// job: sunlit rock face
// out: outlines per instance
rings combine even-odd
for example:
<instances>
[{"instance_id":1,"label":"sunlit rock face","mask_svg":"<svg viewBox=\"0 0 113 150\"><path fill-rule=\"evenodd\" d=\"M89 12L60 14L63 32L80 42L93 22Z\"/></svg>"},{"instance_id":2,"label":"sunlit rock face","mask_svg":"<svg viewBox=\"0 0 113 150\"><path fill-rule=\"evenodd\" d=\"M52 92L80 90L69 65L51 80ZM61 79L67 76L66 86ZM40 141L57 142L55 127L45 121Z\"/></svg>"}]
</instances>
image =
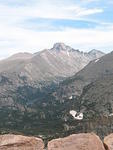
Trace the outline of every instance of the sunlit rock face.
<instances>
[{"instance_id":1,"label":"sunlit rock face","mask_svg":"<svg viewBox=\"0 0 113 150\"><path fill-rule=\"evenodd\" d=\"M84 134L76 134L69 136L65 138L56 139L49 142L48 145L48 150L105 150L104 146L103 145L103 144L99 138L99 137L92 133L86 133L88 134L82 133Z\"/></svg>"},{"instance_id":2,"label":"sunlit rock face","mask_svg":"<svg viewBox=\"0 0 113 150\"><path fill-rule=\"evenodd\" d=\"M44 144L42 140L38 138L34 137L30 137L19 135L7 134L5 135L0 135L0 150L43 150L44 146Z\"/></svg>"},{"instance_id":3,"label":"sunlit rock face","mask_svg":"<svg viewBox=\"0 0 113 150\"><path fill-rule=\"evenodd\" d=\"M113 150L113 133L109 135L104 138L104 142L106 149L107 150Z\"/></svg>"}]
</instances>

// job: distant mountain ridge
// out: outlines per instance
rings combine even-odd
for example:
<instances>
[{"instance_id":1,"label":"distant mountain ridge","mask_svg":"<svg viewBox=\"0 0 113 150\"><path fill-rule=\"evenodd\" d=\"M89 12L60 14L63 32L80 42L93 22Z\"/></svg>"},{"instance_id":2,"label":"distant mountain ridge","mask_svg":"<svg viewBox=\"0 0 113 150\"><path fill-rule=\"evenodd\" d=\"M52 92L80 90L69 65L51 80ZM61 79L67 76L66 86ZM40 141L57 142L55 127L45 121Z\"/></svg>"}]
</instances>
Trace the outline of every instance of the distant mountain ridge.
<instances>
[{"instance_id":1,"label":"distant mountain ridge","mask_svg":"<svg viewBox=\"0 0 113 150\"><path fill-rule=\"evenodd\" d=\"M21 53L23 52L21 52L16 54L15 54L7 58L8 59L12 60L13 59L27 59L32 57L33 55L33 54L26 52Z\"/></svg>"},{"instance_id":2,"label":"distant mountain ridge","mask_svg":"<svg viewBox=\"0 0 113 150\"><path fill-rule=\"evenodd\" d=\"M63 83L61 85L61 89L59 89L59 92L63 90L63 91L67 91L63 93L67 94L66 93L71 95L72 94L77 95L81 95L81 93L83 89L84 86L90 84L92 82L93 82L99 78L101 78L106 75L110 75L113 74L113 52L112 52L108 54L107 54L104 56L100 58L90 61L91 62L87 65L81 70L74 75L75 76L70 77L63 81ZM68 93L66 92L69 91Z\"/></svg>"},{"instance_id":3,"label":"distant mountain ridge","mask_svg":"<svg viewBox=\"0 0 113 150\"><path fill-rule=\"evenodd\" d=\"M26 78L32 82L33 81L44 81L48 80L48 81L52 80L56 80L71 76L75 74L75 73L79 71L92 60L96 59L104 55L104 53L99 51L96 51L96 55L93 51L93 55L90 51L90 53L84 53L74 49L68 46L63 43L58 43L54 44L53 48L44 50L34 54L26 53L19 53L12 56L0 62L0 73L5 72L6 74L15 72L16 74L26 76Z\"/></svg>"}]
</instances>

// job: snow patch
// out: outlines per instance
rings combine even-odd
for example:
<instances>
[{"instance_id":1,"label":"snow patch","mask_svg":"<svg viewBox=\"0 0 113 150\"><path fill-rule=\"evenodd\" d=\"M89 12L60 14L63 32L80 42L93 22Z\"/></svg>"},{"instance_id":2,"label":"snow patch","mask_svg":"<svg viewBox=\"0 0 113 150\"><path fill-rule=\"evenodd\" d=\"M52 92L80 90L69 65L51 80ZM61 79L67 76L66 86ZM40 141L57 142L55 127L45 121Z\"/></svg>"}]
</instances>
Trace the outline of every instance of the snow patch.
<instances>
[{"instance_id":1,"label":"snow patch","mask_svg":"<svg viewBox=\"0 0 113 150\"><path fill-rule=\"evenodd\" d=\"M70 95L69 100L72 100L73 98L73 96L71 96Z\"/></svg>"},{"instance_id":2,"label":"snow patch","mask_svg":"<svg viewBox=\"0 0 113 150\"><path fill-rule=\"evenodd\" d=\"M72 110L71 109L70 114L74 117L74 119L77 113L76 111Z\"/></svg>"},{"instance_id":3,"label":"snow patch","mask_svg":"<svg viewBox=\"0 0 113 150\"><path fill-rule=\"evenodd\" d=\"M67 51L68 58L70 56L69 53L69 51Z\"/></svg>"},{"instance_id":4,"label":"snow patch","mask_svg":"<svg viewBox=\"0 0 113 150\"><path fill-rule=\"evenodd\" d=\"M113 113L112 113L110 114L109 115L109 116L113 116Z\"/></svg>"},{"instance_id":5,"label":"snow patch","mask_svg":"<svg viewBox=\"0 0 113 150\"><path fill-rule=\"evenodd\" d=\"M73 110L69 110L71 111L69 112L73 117L74 119L78 120L82 120L83 118L83 113L79 113L77 116L77 112Z\"/></svg>"},{"instance_id":6,"label":"snow patch","mask_svg":"<svg viewBox=\"0 0 113 150\"><path fill-rule=\"evenodd\" d=\"M96 59L95 62L97 62L101 59Z\"/></svg>"},{"instance_id":7,"label":"snow patch","mask_svg":"<svg viewBox=\"0 0 113 150\"><path fill-rule=\"evenodd\" d=\"M74 118L77 120L82 120L83 118L83 113L81 113L76 117Z\"/></svg>"}]
</instances>

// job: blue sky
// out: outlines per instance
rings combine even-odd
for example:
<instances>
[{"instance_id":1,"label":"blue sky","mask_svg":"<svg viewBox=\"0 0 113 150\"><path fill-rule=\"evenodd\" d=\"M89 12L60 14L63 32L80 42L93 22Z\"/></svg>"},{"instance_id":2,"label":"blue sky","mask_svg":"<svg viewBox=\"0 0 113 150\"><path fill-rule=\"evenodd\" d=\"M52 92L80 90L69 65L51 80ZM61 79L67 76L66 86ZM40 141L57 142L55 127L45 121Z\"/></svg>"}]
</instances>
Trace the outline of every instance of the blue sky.
<instances>
[{"instance_id":1,"label":"blue sky","mask_svg":"<svg viewBox=\"0 0 113 150\"><path fill-rule=\"evenodd\" d=\"M103 0L0 0L0 58L3 58L18 52L30 52L32 53L43 49L52 47L53 44L57 42L63 42L77 49L84 51L88 51L92 49L99 49L105 52L109 52L113 50L113 41L112 43L113 35L113 0L107 0L109 1Z\"/></svg>"}]
</instances>

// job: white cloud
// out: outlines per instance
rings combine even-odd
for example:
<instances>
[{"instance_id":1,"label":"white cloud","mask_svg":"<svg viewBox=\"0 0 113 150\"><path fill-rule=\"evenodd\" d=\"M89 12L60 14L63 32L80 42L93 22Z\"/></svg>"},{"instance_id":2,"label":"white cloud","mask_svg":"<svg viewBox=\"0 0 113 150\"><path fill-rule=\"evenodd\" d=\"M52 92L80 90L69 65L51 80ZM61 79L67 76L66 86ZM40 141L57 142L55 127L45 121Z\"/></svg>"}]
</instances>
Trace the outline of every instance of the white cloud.
<instances>
[{"instance_id":1,"label":"white cloud","mask_svg":"<svg viewBox=\"0 0 113 150\"><path fill-rule=\"evenodd\" d=\"M88 3L97 2L101 0L81 0L83 2Z\"/></svg>"},{"instance_id":2,"label":"white cloud","mask_svg":"<svg viewBox=\"0 0 113 150\"><path fill-rule=\"evenodd\" d=\"M56 0L52 1L53 0L38 0L38 3L37 1L31 5L24 6L24 5L20 7L12 7L8 5L5 5L1 4L0 7L0 20L6 21L10 23L11 23L11 20L14 23L31 18L42 18L59 19L77 19L81 17L91 15L97 13L102 13L103 11L103 9L97 8L92 8L92 9L81 7L80 5L76 4L77 5L73 4L73 5L70 3L65 3L65 1L60 2Z\"/></svg>"},{"instance_id":3,"label":"white cloud","mask_svg":"<svg viewBox=\"0 0 113 150\"><path fill-rule=\"evenodd\" d=\"M39 50L41 50L45 48L50 48L56 42L63 42L72 46L75 48L78 48L82 50L89 50L95 48L99 49L112 50L108 48L112 48L113 49L112 41L113 37L113 31L111 30L103 31L105 30L93 29L73 29L69 28L65 29L62 31L41 32L37 32L25 29L17 28L10 28L6 30L4 26L0 31L1 32L0 37L1 40L3 37L4 41L0 41L0 44L1 50L5 50L1 52L0 51L1 57L4 57L4 55L9 55L18 52L22 51L35 52ZM5 40L6 39L8 39L8 41ZM3 35L4 32L4 37Z\"/></svg>"},{"instance_id":4,"label":"white cloud","mask_svg":"<svg viewBox=\"0 0 113 150\"><path fill-rule=\"evenodd\" d=\"M102 13L104 11L101 9L94 8L96 9L83 9L83 11L81 11L76 15L79 16L83 16L81 17L86 16L98 13Z\"/></svg>"}]
</instances>

